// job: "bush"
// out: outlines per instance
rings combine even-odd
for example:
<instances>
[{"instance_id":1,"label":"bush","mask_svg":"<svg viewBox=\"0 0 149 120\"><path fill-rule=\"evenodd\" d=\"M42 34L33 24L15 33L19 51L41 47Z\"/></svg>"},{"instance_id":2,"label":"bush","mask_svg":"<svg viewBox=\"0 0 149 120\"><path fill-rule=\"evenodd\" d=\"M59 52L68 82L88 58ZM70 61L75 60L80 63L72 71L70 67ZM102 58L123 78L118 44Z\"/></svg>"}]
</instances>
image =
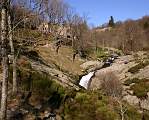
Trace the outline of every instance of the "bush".
<instances>
[{"instance_id":1,"label":"bush","mask_svg":"<svg viewBox=\"0 0 149 120\"><path fill-rule=\"evenodd\" d=\"M117 113L111 110L111 111L107 108L106 104L105 106L103 106L99 108L98 109L96 112L97 116L96 117L97 120L101 120L99 119L102 118L102 120L116 120L118 118L118 114L115 114Z\"/></svg>"},{"instance_id":2,"label":"bush","mask_svg":"<svg viewBox=\"0 0 149 120\"><path fill-rule=\"evenodd\" d=\"M134 92L134 96L135 95L139 98L146 98L147 96L147 92L149 92L149 79L144 79L146 78L142 79L134 78L133 79L129 79L124 82L125 85L128 86L133 83L135 83L135 84L131 86L131 88Z\"/></svg>"},{"instance_id":3,"label":"bush","mask_svg":"<svg viewBox=\"0 0 149 120\"><path fill-rule=\"evenodd\" d=\"M70 98L65 102L63 110L63 119L68 120L83 120L81 119L88 120L118 120L120 119L120 115L119 113L120 111L116 108L119 108L119 105L114 103L114 99L110 97L102 95L99 91L81 91L79 92L78 92L74 98L75 99ZM131 106L128 106L127 103L124 102L124 105L127 106L127 110L125 114L125 118L128 120L140 120L141 118L141 114L138 113L136 109Z\"/></svg>"},{"instance_id":4,"label":"bush","mask_svg":"<svg viewBox=\"0 0 149 120\"><path fill-rule=\"evenodd\" d=\"M103 58L103 59L108 57L108 54L106 53L105 52L102 48L97 48L96 53L97 58Z\"/></svg>"},{"instance_id":5,"label":"bush","mask_svg":"<svg viewBox=\"0 0 149 120\"><path fill-rule=\"evenodd\" d=\"M136 83L140 80L137 78L132 78L134 79L129 79L124 82L124 85L128 86L133 83Z\"/></svg>"},{"instance_id":6,"label":"bush","mask_svg":"<svg viewBox=\"0 0 149 120\"><path fill-rule=\"evenodd\" d=\"M149 118L149 111L145 111L144 113L143 111L144 120L148 120Z\"/></svg>"},{"instance_id":7,"label":"bush","mask_svg":"<svg viewBox=\"0 0 149 120\"><path fill-rule=\"evenodd\" d=\"M126 107L128 108L125 115L125 119L128 120L141 120L141 114L138 113L136 108L133 107L129 105Z\"/></svg>"},{"instance_id":8,"label":"bush","mask_svg":"<svg viewBox=\"0 0 149 120\"><path fill-rule=\"evenodd\" d=\"M144 61L146 62L142 62L135 66L129 69L128 72L133 73L133 74L136 73L141 69L142 69L148 65L149 65L149 61Z\"/></svg>"},{"instance_id":9,"label":"bush","mask_svg":"<svg viewBox=\"0 0 149 120\"><path fill-rule=\"evenodd\" d=\"M131 89L134 91L134 95L135 95L139 98L146 98L147 96L147 92L149 92L149 83L145 82L139 82L141 83L137 83L132 86L131 85Z\"/></svg>"},{"instance_id":10,"label":"bush","mask_svg":"<svg viewBox=\"0 0 149 120\"><path fill-rule=\"evenodd\" d=\"M101 95L101 93L97 91L81 91L77 93L75 98L74 99L70 101L70 100L65 103L64 110L64 119L69 120L83 120L81 119L90 120L114 120L118 118L118 114L111 109L113 108L108 107L109 102L107 98Z\"/></svg>"},{"instance_id":11,"label":"bush","mask_svg":"<svg viewBox=\"0 0 149 120\"><path fill-rule=\"evenodd\" d=\"M131 78L133 79L129 79L124 82L124 85L128 86L133 83L148 82L149 80L149 79L143 79L135 78Z\"/></svg>"}]
</instances>

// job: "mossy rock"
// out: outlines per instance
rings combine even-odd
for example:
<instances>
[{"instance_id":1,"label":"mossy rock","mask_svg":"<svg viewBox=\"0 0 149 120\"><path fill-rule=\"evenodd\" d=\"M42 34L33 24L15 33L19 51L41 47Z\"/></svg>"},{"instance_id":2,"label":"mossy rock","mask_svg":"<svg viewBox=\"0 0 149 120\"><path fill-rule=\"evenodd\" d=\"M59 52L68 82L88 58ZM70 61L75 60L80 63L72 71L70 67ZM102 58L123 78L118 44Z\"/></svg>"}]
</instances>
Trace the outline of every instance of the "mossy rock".
<instances>
[{"instance_id":1,"label":"mossy rock","mask_svg":"<svg viewBox=\"0 0 149 120\"><path fill-rule=\"evenodd\" d=\"M129 79L124 82L124 85L128 86L133 83L148 82L149 82L149 79L143 79L135 78L131 78L133 79Z\"/></svg>"},{"instance_id":2,"label":"mossy rock","mask_svg":"<svg viewBox=\"0 0 149 120\"><path fill-rule=\"evenodd\" d=\"M139 98L146 98L147 96L147 92L149 92L149 83L145 82L139 82L141 83L137 83L132 86L131 87L132 91L133 90L135 96L137 96Z\"/></svg>"},{"instance_id":3,"label":"mossy rock","mask_svg":"<svg viewBox=\"0 0 149 120\"><path fill-rule=\"evenodd\" d=\"M148 65L149 65L149 61L144 61L146 62L141 62L135 66L129 69L128 72L132 73L133 74L139 72L140 69L142 69Z\"/></svg>"}]
</instances>

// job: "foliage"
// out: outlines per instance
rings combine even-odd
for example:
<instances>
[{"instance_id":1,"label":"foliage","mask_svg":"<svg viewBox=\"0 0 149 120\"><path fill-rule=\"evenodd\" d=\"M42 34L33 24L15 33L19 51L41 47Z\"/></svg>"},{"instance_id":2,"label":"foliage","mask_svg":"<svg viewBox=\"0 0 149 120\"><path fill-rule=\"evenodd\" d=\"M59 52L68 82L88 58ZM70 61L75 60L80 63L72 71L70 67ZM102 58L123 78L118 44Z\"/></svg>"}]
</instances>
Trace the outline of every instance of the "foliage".
<instances>
[{"instance_id":1,"label":"foliage","mask_svg":"<svg viewBox=\"0 0 149 120\"><path fill-rule=\"evenodd\" d=\"M30 90L36 94L41 96L44 97L48 97L54 93L55 92L57 92L61 94L62 95L64 95L64 89L59 85L52 80L52 78L51 78L45 74L42 74L35 71L33 71L28 74L24 73L26 72L20 74L22 75L21 79L25 78L23 79L25 80L22 80L21 86L22 84L22 88L24 88L24 90ZM25 75L22 74L26 74L26 78Z\"/></svg>"},{"instance_id":2,"label":"foliage","mask_svg":"<svg viewBox=\"0 0 149 120\"><path fill-rule=\"evenodd\" d=\"M127 105L127 109L128 108L125 115L125 119L128 120L141 120L141 114L140 114L136 111L138 110L133 107L129 105Z\"/></svg>"},{"instance_id":3,"label":"foliage","mask_svg":"<svg viewBox=\"0 0 149 120\"><path fill-rule=\"evenodd\" d=\"M109 21L109 25L110 27L114 27L114 25L115 25L113 16L111 16Z\"/></svg>"},{"instance_id":4,"label":"foliage","mask_svg":"<svg viewBox=\"0 0 149 120\"><path fill-rule=\"evenodd\" d=\"M132 86L131 85L131 89L132 89L134 93L133 94L135 95L139 98L146 98L147 96L147 92L149 92L149 83L147 82L139 82L141 83L137 83Z\"/></svg>"},{"instance_id":5,"label":"foliage","mask_svg":"<svg viewBox=\"0 0 149 120\"><path fill-rule=\"evenodd\" d=\"M136 78L132 78L134 79L126 79L128 80L124 81L124 85L128 86L133 83L135 83L140 79Z\"/></svg>"},{"instance_id":6,"label":"foliage","mask_svg":"<svg viewBox=\"0 0 149 120\"><path fill-rule=\"evenodd\" d=\"M105 59L109 56L108 55L102 48L97 48L96 53L97 58L100 58Z\"/></svg>"},{"instance_id":7,"label":"foliage","mask_svg":"<svg viewBox=\"0 0 149 120\"><path fill-rule=\"evenodd\" d=\"M100 91L79 91L81 92L77 92L76 96L73 99L73 100L70 98L66 101L63 110L64 108L63 115L63 119L68 120L83 120L81 119L90 120L119 120L120 118L119 111L117 111L118 106L119 107L117 103L116 105L113 98L110 98L101 94ZM135 120L139 120L141 119L141 115L138 113L136 109L131 106L128 106L127 103L123 103L127 105L128 109L125 115L125 119L126 118L129 120L134 120L135 117Z\"/></svg>"},{"instance_id":8,"label":"foliage","mask_svg":"<svg viewBox=\"0 0 149 120\"><path fill-rule=\"evenodd\" d=\"M124 82L124 85L128 86L133 83L136 83L145 82L149 81L148 79L144 79L132 78L133 79L129 79Z\"/></svg>"},{"instance_id":9,"label":"foliage","mask_svg":"<svg viewBox=\"0 0 149 120\"><path fill-rule=\"evenodd\" d=\"M135 66L129 69L128 72L130 72L134 74L135 73L136 73L141 69L142 69L148 65L149 65L149 61L144 61L146 62L141 62Z\"/></svg>"},{"instance_id":10,"label":"foliage","mask_svg":"<svg viewBox=\"0 0 149 120\"><path fill-rule=\"evenodd\" d=\"M132 84L132 83L136 83L132 85L131 88L133 90L133 94L140 98L146 98L147 96L147 92L149 92L149 82L148 84L149 80L149 79L144 79L146 78L142 79L134 78L133 79L129 79L124 82L124 85L128 86Z\"/></svg>"},{"instance_id":11,"label":"foliage","mask_svg":"<svg viewBox=\"0 0 149 120\"><path fill-rule=\"evenodd\" d=\"M143 111L144 120L148 120L149 116L149 111L145 111L144 113Z\"/></svg>"},{"instance_id":12,"label":"foliage","mask_svg":"<svg viewBox=\"0 0 149 120\"><path fill-rule=\"evenodd\" d=\"M111 109L107 107L107 100L103 99L101 94L97 92L82 92L84 91L77 93L76 96L72 102L70 104L67 100L67 103L65 103L64 112L64 118L67 120L79 120L83 119L90 120L96 119L97 120L103 119L104 120L113 120L117 119L118 115L111 110Z\"/></svg>"}]
</instances>

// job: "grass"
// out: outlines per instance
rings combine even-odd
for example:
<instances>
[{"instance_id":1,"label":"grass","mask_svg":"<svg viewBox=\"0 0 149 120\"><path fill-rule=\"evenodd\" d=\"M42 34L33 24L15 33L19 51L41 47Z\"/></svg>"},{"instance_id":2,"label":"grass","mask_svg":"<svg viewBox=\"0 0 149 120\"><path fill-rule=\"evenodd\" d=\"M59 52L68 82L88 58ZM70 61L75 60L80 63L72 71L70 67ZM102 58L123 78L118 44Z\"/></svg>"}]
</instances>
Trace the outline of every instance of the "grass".
<instances>
[{"instance_id":1,"label":"grass","mask_svg":"<svg viewBox=\"0 0 149 120\"><path fill-rule=\"evenodd\" d=\"M149 65L149 61L144 61L146 62L141 62L135 66L129 69L128 72L132 73L133 74L139 72L139 70L144 68L145 67Z\"/></svg>"},{"instance_id":2,"label":"grass","mask_svg":"<svg viewBox=\"0 0 149 120\"><path fill-rule=\"evenodd\" d=\"M82 74L81 68L80 65L84 62L80 61L76 56L76 58L74 62L72 62L73 51L70 47L64 46L63 46L59 49L59 53L57 54L56 55L56 51L50 47L47 48L43 47L38 47L37 50L39 51L39 55L43 58L44 58L44 59L47 63L56 65L59 70L68 71L68 73L75 75L79 75Z\"/></svg>"}]
</instances>

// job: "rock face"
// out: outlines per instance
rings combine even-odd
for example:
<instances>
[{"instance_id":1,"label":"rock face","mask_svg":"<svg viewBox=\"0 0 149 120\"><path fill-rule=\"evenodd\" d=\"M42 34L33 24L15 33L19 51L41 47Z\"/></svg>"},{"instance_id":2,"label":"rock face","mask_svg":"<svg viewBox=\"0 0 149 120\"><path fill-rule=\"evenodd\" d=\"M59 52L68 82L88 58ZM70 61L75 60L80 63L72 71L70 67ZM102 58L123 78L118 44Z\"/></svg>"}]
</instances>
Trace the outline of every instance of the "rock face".
<instances>
[{"instance_id":1,"label":"rock face","mask_svg":"<svg viewBox=\"0 0 149 120\"><path fill-rule=\"evenodd\" d=\"M2 80L2 72L0 75L0 83Z\"/></svg>"},{"instance_id":2,"label":"rock face","mask_svg":"<svg viewBox=\"0 0 149 120\"><path fill-rule=\"evenodd\" d=\"M140 103L141 108L144 109L149 110L149 99L144 99L146 100L141 100Z\"/></svg>"},{"instance_id":3,"label":"rock face","mask_svg":"<svg viewBox=\"0 0 149 120\"><path fill-rule=\"evenodd\" d=\"M83 68L85 70L97 67L99 66L102 67L102 63L98 61L88 61L86 62L81 65L80 64L81 68Z\"/></svg>"},{"instance_id":4,"label":"rock face","mask_svg":"<svg viewBox=\"0 0 149 120\"><path fill-rule=\"evenodd\" d=\"M146 98L148 99L140 100L140 107L143 109L149 110L149 91L147 94L148 97Z\"/></svg>"},{"instance_id":5,"label":"rock face","mask_svg":"<svg viewBox=\"0 0 149 120\"><path fill-rule=\"evenodd\" d=\"M139 105L139 99L135 96L129 95L127 95L123 97L123 100L125 100L131 105Z\"/></svg>"},{"instance_id":6,"label":"rock face","mask_svg":"<svg viewBox=\"0 0 149 120\"><path fill-rule=\"evenodd\" d=\"M58 70L54 68L52 68L48 66L42 64L38 62L31 60L30 60L32 68L37 71L40 72L46 73L47 74L55 78L56 82L57 82L63 86L65 87L69 87L73 88L77 90L81 89L71 81L73 81L72 78L71 78L67 75L61 71Z\"/></svg>"}]
</instances>

